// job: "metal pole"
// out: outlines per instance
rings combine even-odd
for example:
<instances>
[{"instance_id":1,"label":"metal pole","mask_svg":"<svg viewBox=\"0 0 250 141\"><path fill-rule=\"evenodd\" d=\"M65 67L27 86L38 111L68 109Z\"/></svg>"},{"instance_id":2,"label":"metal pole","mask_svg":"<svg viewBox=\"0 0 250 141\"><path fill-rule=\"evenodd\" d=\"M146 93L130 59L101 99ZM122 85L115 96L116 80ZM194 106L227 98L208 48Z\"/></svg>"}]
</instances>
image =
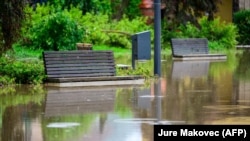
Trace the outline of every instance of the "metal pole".
<instances>
[{"instance_id":1,"label":"metal pole","mask_svg":"<svg viewBox=\"0 0 250 141\"><path fill-rule=\"evenodd\" d=\"M154 0L154 74L160 77L161 75L161 47L160 43L161 45L161 39L160 41L161 37L161 1L159 0Z\"/></svg>"}]
</instances>

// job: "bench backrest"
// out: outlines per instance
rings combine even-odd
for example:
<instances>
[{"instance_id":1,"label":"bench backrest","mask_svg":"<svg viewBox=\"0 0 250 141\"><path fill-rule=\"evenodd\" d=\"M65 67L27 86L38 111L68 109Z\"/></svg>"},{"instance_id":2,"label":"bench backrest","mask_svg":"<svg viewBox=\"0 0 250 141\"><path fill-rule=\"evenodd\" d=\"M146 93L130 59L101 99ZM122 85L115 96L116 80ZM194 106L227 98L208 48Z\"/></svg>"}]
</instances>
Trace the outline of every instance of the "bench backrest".
<instances>
[{"instance_id":1,"label":"bench backrest","mask_svg":"<svg viewBox=\"0 0 250 141\"><path fill-rule=\"evenodd\" d=\"M43 53L43 57L45 69L46 74L48 78L57 78L78 77L90 77L109 76L115 76L116 74L116 70L115 65L114 56L112 51L94 51L86 50L82 51L79 50L75 51L44 51Z\"/></svg>"},{"instance_id":2,"label":"bench backrest","mask_svg":"<svg viewBox=\"0 0 250 141\"><path fill-rule=\"evenodd\" d=\"M208 54L209 52L208 44L208 40L205 38L172 38L171 40L171 44L172 54L173 56L177 55L181 55L198 54Z\"/></svg>"}]
</instances>

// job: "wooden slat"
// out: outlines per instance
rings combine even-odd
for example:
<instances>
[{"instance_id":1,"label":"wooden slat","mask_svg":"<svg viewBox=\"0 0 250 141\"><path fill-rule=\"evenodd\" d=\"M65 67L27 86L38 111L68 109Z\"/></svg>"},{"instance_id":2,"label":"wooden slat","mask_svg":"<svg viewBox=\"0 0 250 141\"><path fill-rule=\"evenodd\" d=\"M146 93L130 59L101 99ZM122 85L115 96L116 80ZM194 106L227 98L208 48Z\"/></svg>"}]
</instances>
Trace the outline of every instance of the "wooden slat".
<instances>
[{"instance_id":1,"label":"wooden slat","mask_svg":"<svg viewBox=\"0 0 250 141\"><path fill-rule=\"evenodd\" d=\"M172 50L174 57L175 55L179 55L196 54L208 54L209 52L208 46L208 42L206 38L191 38L185 39L187 38L182 38L176 39L178 38L174 38L172 39L171 40L171 44Z\"/></svg>"},{"instance_id":2,"label":"wooden slat","mask_svg":"<svg viewBox=\"0 0 250 141\"><path fill-rule=\"evenodd\" d=\"M87 64L89 63L81 64L82 63L74 64L46 64L46 67L49 68L60 68L73 67L75 68L76 67L80 69L80 68L89 67L96 67L94 66L99 67L97 66L102 67L106 67L104 66L111 67L115 67L115 64L112 62L108 63L108 62L106 63L91 63Z\"/></svg>"},{"instance_id":3,"label":"wooden slat","mask_svg":"<svg viewBox=\"0 0 250 141\"><path fill-rule=\"evenodd\" d=\"M101 65L97 66L85 66L81 67L83 66L75 67L76 66L67 67L63 66L63 67L52 65L54 66L48 67L47 66L47 70L50 71L73 71L77 69L79 70L83 70L90 69L90 70L94 69L98 70L105 69L111 69L113 70L114 65L107 65L99 66Z\"/></svg>"},{"instance_id":4,"label":"wooden slat","mask_svg":"<svg viewBox=\"0 0 250 141\"><path fill-rule=\"evenodd\" d=\"M111 70L81 70L67 71L57 71L49 72L48 75L52 75L55 74L56 76L56 74L60 75L61 74L65 74L66 76L66 74L70 75L73 74L71 75L78 74L86 74L101 73L99 74L108 73L113 73L114 71L110 69Z\"/></svg>"},{"instance_id":5,"label":"wooden slat","mask_svg":"<svg viewBox=\"0 0 250 141\"><path fill-rule=\"evenodd\" d=\"M49 81L52 82L61 82L59 83L66 82L84 82L99 81L113 81L120 80L118 81L123 80L132 80L141 79L144 77L140 76L111 76L113 77L109 76L95 77L89 77L86 76L82 77L69 77L65 78L67 77L62 78L64 77L56 78L49 78Z\"/></svg>"},{"instance_id":6,"label":"wooden slat","mask_svg":"<svg viewBox=\"0 0 250 141\"><path fill-rule=\"evenodd\" d=\"M44 60L45 70L48 77L49 78L71 77L86 77L105 76L115 76L116 70L114 60L113 52L111 51L45 51L43 54Z\"/></svg>"}]
</instances>

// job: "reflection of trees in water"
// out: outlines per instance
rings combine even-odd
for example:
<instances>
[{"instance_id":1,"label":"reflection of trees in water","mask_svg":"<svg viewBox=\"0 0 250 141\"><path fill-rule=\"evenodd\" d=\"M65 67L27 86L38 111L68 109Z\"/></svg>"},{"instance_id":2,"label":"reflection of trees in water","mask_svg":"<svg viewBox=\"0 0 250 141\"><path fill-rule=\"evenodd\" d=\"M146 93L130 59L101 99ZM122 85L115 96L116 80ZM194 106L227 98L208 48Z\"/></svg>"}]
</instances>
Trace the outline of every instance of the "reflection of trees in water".
<instances>
[{"instance_id":1,"label":"reflection of trees in water","mask_svg":"<svg viewBox=\"0 0 250 141\"><path fill-rule=\"evenodd\" d=\"M12 107L9 107L5 108L5 110L3 114L2 125L2 134L1 132L2 141L24 141L25 137L23 129L22 121L22 117L21 117L23 109L19 107L10 106Z\"/></svg>"},{"instance_id":2,"label":"reflection of trees in water","mask_svg":"<svg viewBox=\"0 0 250 141\"><path fill-rule=\"evenodd\" d=\"M238 55L239 62L236 69L234 76L234 94L233 99L235 104L250 105L250 101L249 103L250 97L250 90L249 92L250 86L250 52L249 50L245 50L241 52L242 53Z\"/></svg>"},{"instance_id":3,"label":"reflection of trees in water","mask_svg":"<svg viewBox=\"0 0 250 141\"><path fill-rule=\"evenodd\" d=\"M175 120L191 122L200 122L200 116L202 112L202 106L211 103L214 101L214 91L212 83L210 80L206 79L198 78L200 79L191 79L187 78L182 81L172 81L168 82L168 92L167 90L168 97L165 97L163 103L162 103L164 108L162 110L164 118L171 120Z\"/></svg>"},{"instance_id":4,"label":"reflection of trees in water","mask_svg":"<svg viewBox=\"0 0 250 141\"><path fill-rule=\"evenodd\" d=\"M30 103L26 105L22 105L20 104L16 106L9 106L4 108L2 115L2 120L1 135L2 141L30 141L31 135L31 121L32 119L36 119L41 113L40 109L41 109L42 105L38 105L33 103Z\"/></svg>"},{"instance_id":5,"label":"reflection of trees in water","mask_svg":"<svg viewBox=\"0 0 250 141\"><path fill-rule=\"evenodd\" d=\"M244 51L243 52L242 54L238 56L239 60L238 67L237 65L236 72L236 76L240 78L238 79L250 79L250 51L246 51L248 50Z\"/></svg>"},{"instance_id":6,"label":"reflection of trees in water","mask_svg":"<svg viewBox=\"0 0 250 141\"><path fill-rule=\"evenodd\" d=\"M29 87L29 88L22 86L18 86L16 87L4 87L2 90L7 93L1 93L0 98L0 108L1 106L0 114L0 119L2 119L1 136L1 141L29 141L30 135L27 135L31 132L30 121L28 121L32 118L36 118L41 113L42 105L45 96L44 91L43 89L38 86L34 87ZM28 112L28 111L32 111L33 112Z\"/></svg>"}]
</instances>

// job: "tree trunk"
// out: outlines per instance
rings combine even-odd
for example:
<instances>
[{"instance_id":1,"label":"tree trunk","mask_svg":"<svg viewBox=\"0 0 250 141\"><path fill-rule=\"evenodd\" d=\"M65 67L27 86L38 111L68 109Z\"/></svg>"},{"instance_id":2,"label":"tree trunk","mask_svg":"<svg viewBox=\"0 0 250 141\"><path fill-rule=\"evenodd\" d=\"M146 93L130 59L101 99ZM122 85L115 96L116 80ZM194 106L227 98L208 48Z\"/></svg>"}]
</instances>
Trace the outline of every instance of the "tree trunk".
<instances>
[{"instance_id":1,"label":"tree trunk","mask_svg":"<svg viewBox=\"0 0 250 141\"><path fill-rule=\"evenodd\" d=\"M3 47L0 48L0 54L4 53L5 52L9 49L11 49L12 45L16 38L17 36L18 38L20 27L21 29L21 23L24 16L23 10L25 5L25 1L15 0L1 0L0 3L0 16L1 28L3 36L3 40L4 42Z\"/></svg>"},{"instance_id":2,"label":"tree trunk","mask_svg":"<svg viewBox=\"0 0 250 141\"><path fill-rule=\"evenodd\" d=\"M115 19L120 20L122 17L126 8L128 7L129 3L130 0L121 0L120 4L118 1L119 0L111 0L112 7L113 11L112 15L112 19Z\"/></svg>"}]
</instances>

